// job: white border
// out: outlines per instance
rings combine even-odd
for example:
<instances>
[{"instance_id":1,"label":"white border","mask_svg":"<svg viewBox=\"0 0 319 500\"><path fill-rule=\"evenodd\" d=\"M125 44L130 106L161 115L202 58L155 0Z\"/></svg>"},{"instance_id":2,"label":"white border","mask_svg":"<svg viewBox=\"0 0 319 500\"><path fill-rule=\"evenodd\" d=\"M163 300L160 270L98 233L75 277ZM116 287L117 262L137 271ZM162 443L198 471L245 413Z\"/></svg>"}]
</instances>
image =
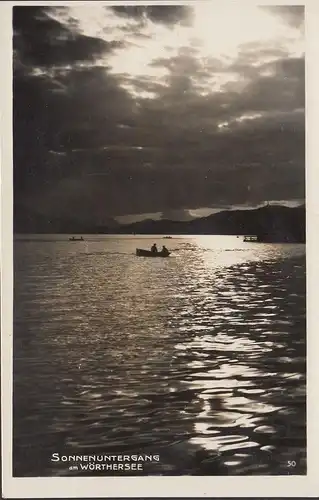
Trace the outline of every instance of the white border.
<instances>
[{"instance_id":1,"label":"white border","mask_svg":"<svg viewBox=\"0 0 319 500\"><path fill-rule=\"evenodd\" d=\"M316 255L319 247L319 233L316 229L319 221L319 206L316 188L319 178L316 162L316 145L318 141L318 131L315 120L319 110L319 0L311 0L303 2L266 0L262 1L240 0L242 3L254 5L305 5L306 9L306 131L307 223L307 358L308 387L307 424L308 444L307 457L308 471L307 476L213 477L183 476L179 477L75 478L12 478L11 456L12 452L11 432L12 414L12 330L13 281L12 206L13 200L12 177L12 139L12 78L11 74L12 62L12 48L11 10L14 5L66 5L71 2L1 2L0 7L0 48L1 80L0 107L1 187L1 310L2 384L2 490L5 498L56 498L135 497L277 497L316 497L319 493L319 476L316 465L319 447L318 433L319 409L315 378L316 372L316 354L319 350L319 341L316 329L316 286L319 281L319 261ZM195 3L176 0L177 1L125 1L126 5L139 5L178 4ZM103 2L107 5L123 5L123 1ZM91 4L96 2L73 1L72 4Z\"/></svg>"}]
</instances>

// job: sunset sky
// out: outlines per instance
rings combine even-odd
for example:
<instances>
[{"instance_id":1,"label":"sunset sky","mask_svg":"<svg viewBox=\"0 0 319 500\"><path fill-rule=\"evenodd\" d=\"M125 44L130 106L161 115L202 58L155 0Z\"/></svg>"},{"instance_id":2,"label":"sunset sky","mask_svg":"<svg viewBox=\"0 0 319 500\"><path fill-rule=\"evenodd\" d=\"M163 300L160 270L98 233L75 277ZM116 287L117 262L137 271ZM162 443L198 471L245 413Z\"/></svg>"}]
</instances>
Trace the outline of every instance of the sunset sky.
<instances>
[{"instance_id":1,"label":"sunset sky","mask_svg":"<svg viewBox=\"0 0 319 500\"><path fill-rule=\"evenodd\" d=\"M106 6L100 3L51 8L35 7L15 7L13 16L14 40L14 185L17 210L54 217L69 217L94 223L105 223L110 217L126 222L147 217L183 219L230 207L251 207L267 201L296 204L304 199L304 135L305 131L304 12L301 6L264 7L206 0L187 5L162 5Z\"/></svg>"}]
</instances>

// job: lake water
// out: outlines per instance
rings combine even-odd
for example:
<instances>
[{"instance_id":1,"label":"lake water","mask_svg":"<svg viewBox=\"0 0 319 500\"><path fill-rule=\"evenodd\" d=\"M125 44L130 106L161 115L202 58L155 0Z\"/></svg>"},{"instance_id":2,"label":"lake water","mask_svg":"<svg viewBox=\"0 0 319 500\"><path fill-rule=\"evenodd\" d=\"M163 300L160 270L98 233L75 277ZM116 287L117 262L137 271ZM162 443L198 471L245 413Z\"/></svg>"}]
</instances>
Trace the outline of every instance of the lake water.
<instances>
[{"instance_id":1,"label":"lake water","mask_svg":"<svg viewBox=\"0 0 319 500\"><path fill-rule=\"evenodd\" d=\"M161 462L145 464L144 471L133 474L208 475L306 474L305 375L305 245L243 243L242 238L210 236L178 237L166 241L162 237L84 236L84 242L69 242L67 236L18 236L15 242L14 363L14 476L48 476L89 473L69 470L66 463L51 461L52 453L63 455L86 454L159 454ZM136 247L149 248L154 241L159 245L166 244L173 254L167 259L138 258L134 254Z\"/></svg>"}]
</instances>

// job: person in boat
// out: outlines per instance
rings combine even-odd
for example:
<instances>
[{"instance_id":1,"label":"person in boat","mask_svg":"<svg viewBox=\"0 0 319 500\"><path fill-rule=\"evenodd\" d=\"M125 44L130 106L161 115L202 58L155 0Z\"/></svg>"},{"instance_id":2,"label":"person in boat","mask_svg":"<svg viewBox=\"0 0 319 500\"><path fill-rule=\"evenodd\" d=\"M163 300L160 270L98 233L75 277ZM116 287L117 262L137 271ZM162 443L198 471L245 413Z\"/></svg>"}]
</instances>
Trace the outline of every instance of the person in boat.
<instances>
[{"instance_id":1,"label":"person in boat","mask_svg":"<svg viewBox=\"0 0 319 500\"><path fill-rule=\"evenodd\" d=\"M151 250L153 253L157 253L158 251L156 244L155 242L151 248Z\"/></svg>"},{"instance_id":2,"label":"person in boat","mask_svg":"<svg viewBox=\"0 0 319 500\"><path fill-rule=\"evenodd\" d=\"M169 253L169 252L165 245L163 245L161 253L164 255L168 255Z\"/></svg>"}]
</instances>

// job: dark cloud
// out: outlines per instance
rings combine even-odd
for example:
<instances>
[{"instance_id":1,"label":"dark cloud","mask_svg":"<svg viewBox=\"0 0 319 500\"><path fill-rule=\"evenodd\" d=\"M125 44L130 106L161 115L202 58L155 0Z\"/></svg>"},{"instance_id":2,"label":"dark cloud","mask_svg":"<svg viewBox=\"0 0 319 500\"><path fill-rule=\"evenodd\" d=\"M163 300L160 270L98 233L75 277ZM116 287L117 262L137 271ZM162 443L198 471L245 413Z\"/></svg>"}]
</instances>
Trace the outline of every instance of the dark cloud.
<instances>
[{"instance_id":1,"label":"dark cloud","mask_svg":"<svg viewBox=\"0 0 319 500\"><path fill-rule=\"evenodd\" d=\"M40 7L15 7L13 17L14 35L13 44L15 52L13 89L14 97L13 105L14 127L14 178L16 194L33 193L40 189L48 187L51 182L61 175L68 175L68 171L52 166L52 159L48 153L52 150L57 151L69 150L79 147L91 148L103 146L106 140L115 140L117 122L132 117L132 101L127 93L118 84L116 78L107 74L104 67L80 67L78 63L92 61L110 45L100 40L80 35L51 17L52 9ZM41 71L34 71L41 66ZM55 68L61 66L65 68Z\"/></svg>"},{"instance_id":2,"label":"dark cloud","mask_svg":"<svg viewBox=\"0 0 319 500\"><path fill-rule=\"evenodd\" d=\"M106 214L124 215L128 213L137 213L167 210L176 210L206 206L228 205L230 199L235 204L247 203L252 204L260 202L265 199L302 198L304 194L304 173L303 169L304 133L302 121L283 116L277 116L277 124L271 115L268 120L260 120L258 124L247 122L224 134L212 134L210 143L208 134L198 134L193 143L169 137L171 129L158 141L159 147L150 147L141 149L121 147L96 151L77 151L57 158L56 170L50 161L51 174L46 166L45 184L34 192L42 211L64 212L72 206L81 213L86 210L93 216L100 208L102 199ZM131 139L134 134L140 137L140 132L133 129Z\"/></svg>"},{"instance_id":3,"label":"dark cloud","mask_svg":"<svg viewBox=\"0 0 319 500\"><path fill-rule=\"evenodd\" d=\"M289 6L268 6L263 8L267 10L273 14L279 16L289 25L295 28L300 28L303 26L305 18L305 7L302 5L291 5Z\"/></svg>"},{"instance_id":4,"label":"dark cloud","mask_svg":"<svg viewBox=\"0 0 319 500\"><path fill-rule=\"evenodd\" d=\"M246 73L241 67L243 79L237 79L233 82L224 84L223 90L217 92L213 92L205 96L198 94L198 88L205 80L208 75L214 75L211 69L215 64L218 74L237 71L237 66L233 65L228 68L222 68L213 62L202 69L197 59L183 55L179 57L174 57L169 61L165 60L155 62L171 69L165 85L157 85L157 91L158 99L145 103L143 119L159 123L170 129L170 137L176 141L179 133L189 145L197 141L196 136L205 140L212 140L204 135L210 136L215 133L219 123L224 120L230 121L242 115L256 113L266 113L270 110L279 111L291 111L304 107L305 93L304 68L304 60L300 58L279 59L275 62L262 64L252 72ZM198 80L193 80L195 74ZM155 86L151 89L156 91Z\"/></svg>"},{"instance_id":5,"label":"dark cloud","mask_svg":"<svg viewBox=\"0 0 319 500\"><path fill-rule=\"evenodd\" d=\"M51 9L36 7L15 7L14 12L14 186L16 203L21 207L51 216L75 214L78 219L95 221L104 217L149 212L162 213L162 217L186 218L191 208L216 207L244 204L254 205L265 200L302 199L304 195L304 105L305 91L303 58L289 57L282 46L246 44L241 46L238 60L228 64L218 58L201 58L197 47L185 47L171 57L158 58L152 62L152 68L165 69L166 77L162 79L134 76L128 73L113 74L106 58L119 43L83 36L76 21L59 22ZM128 7L112 8L122 16L141 17L171 25L185 17L185 11L177 8L151 11L151 7L135 10ZM153 99L135 97L127 90L131 85L138 95L142 92L155 94ZM214 84L226 77L218 91L214 91ZM236 76L229 82L230 73Z\"/></svg>"},{"instance_id":6,"label":"dark cloud","mask_svg":"<svg viewBox=\"0 0 319 500\"><path fill-rule=\"evenodd\" d=\"M13 26L14 30L13 47L15 51L19 54L19 60L24 64L39 67L57 66L71 64L78 62L88 62L93 61L99 56L114 49L122 44L118 42L107 42L98 38L88 37L76 31L76 24L69 23L68 26L63 24L52 17L52 8L48 7L19 7L15 6L13 9Z\"/></svg>"},{"instance_id":7,"label":"dark cloud","mask_svg":"<svg viewBox=\"0 0 319 500\"><path fill-rule=\"evenodd\" d=\"M279 60L274 63L265 64L260 68L260 72L269 71L271 74L264 76L262 75L248 83L237 102L233 102L233 109L241 112L250 111L266 111L270 109L279 110L290 110L304 107L305 99L304 59L288 59L286 60Z\"/></svg>"}]
</instances>

